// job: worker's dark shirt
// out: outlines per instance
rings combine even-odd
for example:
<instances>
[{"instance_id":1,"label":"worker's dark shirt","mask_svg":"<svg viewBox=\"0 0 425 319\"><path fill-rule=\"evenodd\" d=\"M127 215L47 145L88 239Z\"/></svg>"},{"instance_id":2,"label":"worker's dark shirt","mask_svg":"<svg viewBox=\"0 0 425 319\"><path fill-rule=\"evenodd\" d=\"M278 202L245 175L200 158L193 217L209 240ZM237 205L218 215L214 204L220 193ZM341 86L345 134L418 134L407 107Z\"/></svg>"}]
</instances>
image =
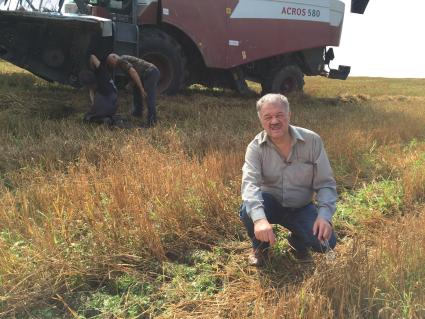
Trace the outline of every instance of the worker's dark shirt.
<instances>
[{"instance_id":1,"label":"worker's dark shirt","mask_svg":"<svg viewBox=\"0 0 425 319\"><path fill-rule=\"evenodd\" d=\"M130 68L133 67L137 72L141 78L147 73L152 70L156 68L156 66L140 58L138 58L133 56L125 55L121 55L118 60L117 65L121 70L127 74Z\"/></svg>"},{"instance_id":2,"label":"worker's dark shirt","mask_svg":"<svg viewBox=\"0 0 425 319\"><path fill-rule=\"evenodd\" d=\"M114 83L110 72L106 65L106 63L102 62L98 65L100 66L94 70L96 77L97 82L97 86L96 91L105 96L107 96L114 92L117 92L117 90Z\"/></svg>"}]
</instances>

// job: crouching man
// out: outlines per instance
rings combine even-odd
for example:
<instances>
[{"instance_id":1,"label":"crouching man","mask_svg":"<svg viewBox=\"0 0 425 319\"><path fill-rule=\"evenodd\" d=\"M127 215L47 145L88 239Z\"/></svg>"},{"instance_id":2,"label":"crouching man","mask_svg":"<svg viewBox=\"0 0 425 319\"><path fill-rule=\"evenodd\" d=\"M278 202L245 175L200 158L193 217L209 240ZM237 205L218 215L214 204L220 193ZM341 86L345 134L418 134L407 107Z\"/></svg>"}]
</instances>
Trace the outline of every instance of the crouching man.
<instances>
[{"instance_id":1,"label":"crouching man","mask_svg":"<svg viewBox=\"0 0 425 319\"><path fill-rule=\"evenodd\" d=\"M271 224L279 224L291 231L288 240L293 254L299 261L311 261L310 251L323 252L330 248L334 248L336 244L336 239L331 222L337 199L336 184L330 164L320 136L307 129L290 125L291 112L287 98L279 94L268 94L257 100L257 112L263 129L247 147L243 168L242 185L241 189L243 201L240 212L240 217L246 228L252 242L253 250L249 258L249 264L257 266L261 266L266 258L269 246L277 241ZM315 194L316 204L312 202Z\"/></svg>"},{"instance_id":2,"label":"crouching man","mask_svg":"<svg viewBox=\"0 0 425 319\"><path fill-rule=\"evenodd\" d=\"M111 74L107 68L105 63L101 62L95 55L91 55L89 62L90 70L82 70L79 74L79 80L81 84L89 89L89 93L91 104L89 111L84 115L84 120L90 122L109 123L113 123L113 117L117 110L117 89L113 80Z\"/></svg>"}]
</instances>

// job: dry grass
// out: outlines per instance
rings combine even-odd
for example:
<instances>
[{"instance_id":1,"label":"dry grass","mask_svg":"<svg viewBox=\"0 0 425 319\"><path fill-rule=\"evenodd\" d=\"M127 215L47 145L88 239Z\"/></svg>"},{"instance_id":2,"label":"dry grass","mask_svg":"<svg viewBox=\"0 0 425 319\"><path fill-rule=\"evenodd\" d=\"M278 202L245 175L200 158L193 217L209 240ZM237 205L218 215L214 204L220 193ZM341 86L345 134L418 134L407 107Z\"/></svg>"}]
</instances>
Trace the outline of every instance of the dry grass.
<instances>
[{"instance_id":1,"label":"dry grass","mask_svg":"<svg viewBox=\"0 0 425 319\"><path fill-rule=\"evenodd\" d=\"M251 271L245 267L245 263L240 257L234 256L220 274L226 283L222 292L207 300L178 303L173 309L172 314L163 318L354 318L421 318L425 315L423 271L425 232L422 226L425 218L422 210L419 215L391 221L384 221L372 232L362 233L354 238L345 240L337 249L337 260L329 261L324 257L316 255L316 264L308 269L295 264L288 265L284 260L278 269L271 267L262 271ZM294 278L283 277L280 272L290 271L292 276L298 275ZM286 269L290 265L293 269Z\"/></svg>"},{"instance_id":2,"label":"dry grass","mask_svg":"<svg viewBox=\"0 0 425 319\"><path fill-rule=\"evenodd\" d=\"M113 270L105 260L116 258L119 263L119 256L134 255L149 259L165 260L166 256L178 256L186 250L200 245L208 247L217 238L235 236L237 222L235 212L238 204L228 199L235 189L223 182L223 172L232 172L242 159L231 153L219 157L214 153L206 155L201 164L195 159L190 161L181 151L177 142L172 143L171 155L160 152L140 138L130 138L123 146L111 151L95 165L89 163L83 149L77 164L68 166L66 171L46 175L43 171L32 172L31 177L23 187L12 191L4 190L0 207L2 214L1 222L5 230L13 230L13 235L21 239L23 248L18 255L9 245L3 260L8 269L3 269L8 300L20 300L28 295L28 289L36 296L46 294L46 287L56 287L57 281L64 285L63 279L75 273L88 275L87 270L95 267L98 277ZM25 289L21 290L14 279L19 280L23 277L26 283ZM45 261L51 261L48 269L38 268ZM34 276L43 278L43 285L33 280ZM23 262L29 260L33 261L31 266ZM230 227L221 227L228 222ZM96 269L105 266L104 270ZM31 287L26 286L31 282Z\"/></svg>"},{"instance_id":3,"label":"dry grass","mask_svg":"<svg viewBox=\"0 0 425 319\"><path fill-rule=\"evenodd\" d=\"M286 255L277 249L270 265L261 271L247 267L246 258L249 247L237 215L239 201L240 173L245 147L260 128L253 107L258 96L242 98L231 92L218 90L192 89L179 96L161 98L159 102L160 125L154 129L108 129L103 126L86 126L80 121L88 100L86 92L46 83L5 63L0 63L0 239L0 317L35 318L69 317L98 318L418 318L424 317L423 272L425 232L422 228L425 172L425 125L423 80L354 79L344 82L308 78L305 94L291 96L294 123L317 131L324 139L342 196L336 223L341 238L335 262L327 262L323 256L316 256L316 264L307 267L298 265ZM120 110L126 115L129 95L120 96ZM280 248L286 246L283 234L279 241Z\"/></svg>"},{"instance_id":4,"label":"dry grass","mask_svg":"<svg viewBox=\"0 0 425 319\"><path fill-rule=\"evenodd\" d=\"M226 283L222 292L207 300L180 303L174 307L171 315L163 318L305 318L423 318L425 311L424 280L423 262L425 255L425 231L422 226L425 221L424 210L417 214L391 221L383 221L373 232L369 231L345 240L337 249L337 260L330 261L322 256L316 256L316 265L306 268L295 264L289 265L283 260L278 270L271 267L261 271L251 271L245 267L245 263L240 257L234 256L220 274ZM290 271L295 278L284 277L279 272ZM290 265L293 269L286 269Z\"/></svg>"}]
</instances>

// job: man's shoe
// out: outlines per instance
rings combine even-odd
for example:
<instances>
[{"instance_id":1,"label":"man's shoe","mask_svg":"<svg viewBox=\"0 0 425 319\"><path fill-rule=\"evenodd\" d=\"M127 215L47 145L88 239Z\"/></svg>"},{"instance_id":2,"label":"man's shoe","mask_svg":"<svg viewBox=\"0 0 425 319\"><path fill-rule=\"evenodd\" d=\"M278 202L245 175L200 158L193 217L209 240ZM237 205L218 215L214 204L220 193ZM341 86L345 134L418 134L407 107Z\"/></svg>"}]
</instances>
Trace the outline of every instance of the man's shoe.
<instances>
[{"instance_id":1,"label":"man's shoe","mask_svg":"<svg viewBox=\"0 0 425 319\"><path fill-rule=\"evenodd\" d=\"M302 263L312 263L313 261L313 259L311 254L309 250L299 251L298 251L294 249L290 249L290 251L289 251L296 260L297 262Z\"/></svg>"},{"instance_id":2,"label":"man's shoe","mask_svg":"<svg viewBox=\"0 0 425 319\"><path fill-rule=\"evenodd\" d=\"M250 266L254 266L259 267L263 266L268 258L268 251L263 249L253 249L248 258L248 262Z\"/></svg>"},{"instance_id":3,"label":"man's shoe","mask_svg":"<svg viewBox=\"0 0 425 319\"><path fill-rule=\"evenodd\" d=\"M155 122L154 124L147 123L143 123L139 125L139 128L150 129L148 128L153 128L155 126Z\"/></svg>"},{"instance_id":4,"label":"man's shoe","mask_svg":"<svg viewBox=\"0 0 425 319\"><path fill-rule=\"evenodd\" d=\"M111 126L115 124L114 120L112 119L114 118L107 116L109 117L106 117L102 118L102 123L107 126Z\"/></svg>"}]
</instances>

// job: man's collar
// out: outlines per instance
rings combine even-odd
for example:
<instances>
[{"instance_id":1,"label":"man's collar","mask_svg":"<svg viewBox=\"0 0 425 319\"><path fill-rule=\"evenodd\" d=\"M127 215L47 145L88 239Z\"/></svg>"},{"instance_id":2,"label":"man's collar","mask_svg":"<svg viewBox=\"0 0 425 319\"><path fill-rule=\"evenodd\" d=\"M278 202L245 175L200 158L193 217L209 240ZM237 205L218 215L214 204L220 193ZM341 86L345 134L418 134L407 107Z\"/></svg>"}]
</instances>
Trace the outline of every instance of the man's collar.
<instances>
[{"instance_id":1,"label":"man's collar","mask_svg":"<svg viewBox=\"0 0 425 319\"><path fill-rule=\"evenodd\" d=\"M267 141L267 134L265 130L263 130L260 135L259 138L259 144L261 145Z\"/></svg>"},{"instance_id":2,"label":"man's collar","mask_svg":"<svg viewBox=\"0 0 425 319\"><path fill-rule=\"evenodd\" d=\"M305 142L304 138L302 136L297 128L297 127L290 125L289 124L289 128L290 134L293 140L294 144L295 144L297 140L304 142Z\"/></svg>"},{"instance_id":3,"label":"man's collar","mask_svg":"<svg viewBox=\"0 0 425 319\"><path fill-rule=\"evenodd\" d=\"M304 138L302 136L295 126L289 125L289 132L291 136L293 144L294 145L297 141L298 140L304 142L305 142ZM259 143L260 145L268 141L269 140L266 131L263 131L261 135L260 136Z\"/></svg>"}]
</instances>

